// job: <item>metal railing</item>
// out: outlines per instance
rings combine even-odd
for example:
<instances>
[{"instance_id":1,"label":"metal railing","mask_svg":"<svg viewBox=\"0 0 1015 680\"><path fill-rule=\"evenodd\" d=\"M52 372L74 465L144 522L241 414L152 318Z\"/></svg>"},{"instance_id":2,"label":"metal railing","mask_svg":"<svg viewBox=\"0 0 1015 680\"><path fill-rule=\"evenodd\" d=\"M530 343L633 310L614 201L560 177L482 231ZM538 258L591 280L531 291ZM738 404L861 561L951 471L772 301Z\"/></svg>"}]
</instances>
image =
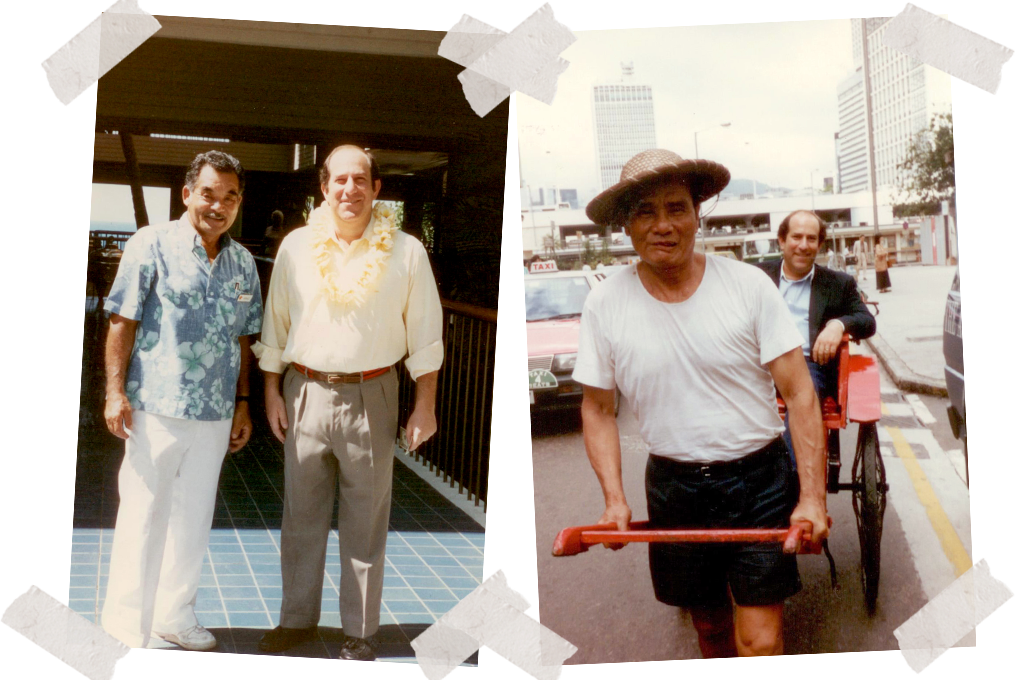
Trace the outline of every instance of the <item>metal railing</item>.
<instances>
[{"instance_id":1,"label":"metal railing","mask_svg":"<svg viewBox=\"0 0 1015 680\"><path fill-rule=\"evenodd\" d=\"M133 234L128 232L110 231L89 231L89 252L115 248L121 250L126 242Z\"/></svg>"},{"instance_id":2,"label":"metal railing","mask_svg":"<svg viewBox=\"0 0 1015 680\"><path fill-rule=\"evenodd\" d=\"M442 299L444 314L444 329L445 359L439 373L436 409L437 433L410 455L426 466L445 482L485 510L488 483L497 311ZM406 374L401 362L398 366L400 385L400 427L404 427L413 408L415 396L415 384Z\"/></svg>"}]
</instances>

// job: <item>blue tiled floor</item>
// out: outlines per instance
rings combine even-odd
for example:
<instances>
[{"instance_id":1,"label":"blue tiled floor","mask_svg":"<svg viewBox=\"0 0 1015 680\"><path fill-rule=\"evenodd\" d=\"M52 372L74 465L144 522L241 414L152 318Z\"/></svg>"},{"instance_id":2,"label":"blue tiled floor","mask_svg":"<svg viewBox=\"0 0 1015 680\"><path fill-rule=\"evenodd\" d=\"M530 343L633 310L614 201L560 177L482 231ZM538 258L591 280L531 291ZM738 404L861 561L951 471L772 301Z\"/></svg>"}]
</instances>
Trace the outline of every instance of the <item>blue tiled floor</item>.
<instances>
[{"instance_id":1,"label":"blue tiled floor","mask_svg":"<svg viewBox=\"0 0 1015 680\"><path fill-rule=\"evenodd\" d=\"M257 653L255 644L264 630L278 625L282 593L279 550L282 503L282 448L266 432L257 432L245 451L227 457L221 475L214 523L200 581L196 606L197 618L217 635L220 652ZM409 642L481 583L484 540L483 529L396 460L381 618L379 659L391 661L415 661ZM90 620L97 622L104 598L117 501L115 480L123 450L113 442L105 442L96 433L80 441L69 606ZM337 584L340 575L337 531L333 528L329 537L319 638L288 651L288 655L336 658L342 641Z\"/></svg>"}]
</instances>

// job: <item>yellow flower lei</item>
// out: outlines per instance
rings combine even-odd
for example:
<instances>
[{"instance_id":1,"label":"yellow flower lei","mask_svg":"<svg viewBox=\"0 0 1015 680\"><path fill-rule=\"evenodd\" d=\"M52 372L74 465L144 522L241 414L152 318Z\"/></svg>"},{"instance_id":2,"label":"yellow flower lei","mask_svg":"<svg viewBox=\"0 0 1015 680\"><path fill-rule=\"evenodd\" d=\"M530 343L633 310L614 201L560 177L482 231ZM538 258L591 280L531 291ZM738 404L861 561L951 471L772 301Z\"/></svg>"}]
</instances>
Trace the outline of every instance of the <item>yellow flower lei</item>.
<instances>
[{"instance_id":1,"label":"yellow flower lei","mask_svg":"<svg viewBox=\"0 0 1015 680\"><path fill-rule=\"evenodd\" d=\"M312 229L311 247L322 281L323 292L332 301L343 305L357 307L362 305L368 292L377 292L376 283L383 271L390 256L394 241L394 232L397 228L393 223L394 214L388 206L378 205L373 208L372 215L374 220L371 234L368 240L368 252L360 261L360 266L342 267L337 273L331 265L332 259L328 244L335 231L335 224L329 206L323 205L313 210L307 223Z\"/></svg>"}]
</instances>

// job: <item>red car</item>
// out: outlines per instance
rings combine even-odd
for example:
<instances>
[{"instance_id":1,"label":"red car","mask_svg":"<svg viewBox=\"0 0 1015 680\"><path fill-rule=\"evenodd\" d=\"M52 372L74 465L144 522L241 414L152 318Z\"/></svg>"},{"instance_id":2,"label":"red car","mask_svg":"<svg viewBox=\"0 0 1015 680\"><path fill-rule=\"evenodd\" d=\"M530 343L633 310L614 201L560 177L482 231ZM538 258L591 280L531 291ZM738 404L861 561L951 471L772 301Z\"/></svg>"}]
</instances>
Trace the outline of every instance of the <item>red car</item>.
<instances>
[{"instance_id":1,"label":"red car","mask_svg":"<svg viewBox=\"0 0 1015 680\"><path fill-rule=\"evenodd\" d=\"M603 276L591 270L529 274L525 278L525 285L530 407L531 411L580 408L582 397L582 386L571 379L577 353L581 312L587 295Z\"/></svg>"}]
</instances>

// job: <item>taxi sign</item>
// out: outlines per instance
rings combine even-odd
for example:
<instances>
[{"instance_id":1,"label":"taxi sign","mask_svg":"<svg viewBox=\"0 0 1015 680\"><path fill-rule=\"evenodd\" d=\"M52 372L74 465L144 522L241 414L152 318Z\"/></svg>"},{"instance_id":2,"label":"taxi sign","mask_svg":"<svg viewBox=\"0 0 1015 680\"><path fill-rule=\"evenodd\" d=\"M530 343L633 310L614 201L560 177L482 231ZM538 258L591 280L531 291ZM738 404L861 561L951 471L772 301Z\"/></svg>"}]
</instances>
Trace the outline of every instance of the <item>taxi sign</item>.
<instances>
[{"instance_id":1,"label":"taxi sign","mask_svg":"<svg viewBox=\"0 0 1015 680\"><path fill-rule=\"evenodd\" d=\"M529 273L558 272L556 261L552 260L548 260L546 261L535 261L530 263L529 268Z\"/></svg>"},{"instance_id":2,"label":"taxi sign","mask_svg":"<svg viewBox=\"0 0 1015 680\"><path fill-rule=\"evenodd\" d=\"M558 384L556 377L549 371L545 369L534 369L529 371L529 384L530 390L539 389L545 389L556 388Z\"/></svg>"}]
</instances>

